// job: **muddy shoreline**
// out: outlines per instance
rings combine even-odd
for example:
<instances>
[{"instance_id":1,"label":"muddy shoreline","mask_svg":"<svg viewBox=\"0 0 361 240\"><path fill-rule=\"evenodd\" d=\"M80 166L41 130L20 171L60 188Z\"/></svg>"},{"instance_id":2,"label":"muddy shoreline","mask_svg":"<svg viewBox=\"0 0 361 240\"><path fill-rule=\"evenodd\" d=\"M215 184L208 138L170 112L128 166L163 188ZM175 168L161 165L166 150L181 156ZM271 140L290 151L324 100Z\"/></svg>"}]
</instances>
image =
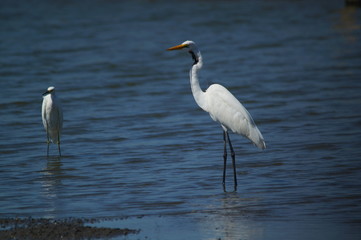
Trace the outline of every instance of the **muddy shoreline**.
<instances>
[{"instance_id":1,"label":"muddy shoreline","mask_svg":"<svg viewBox=\"0 0 361 240\"><path fill-rule=\"evenodd\" d=\"M119 236L125 236L129 234L137 234L141 231L139 229L117 228L110 228L90 226L89 225L99 222L99 220L93 219L74 218L58 219L32 218L0 218L0 239L25 239L29 240L36 239L40 240L51 239L61 239L65 240L80 239L94 239L107 238Z\"/></svg>"}]
</instances>

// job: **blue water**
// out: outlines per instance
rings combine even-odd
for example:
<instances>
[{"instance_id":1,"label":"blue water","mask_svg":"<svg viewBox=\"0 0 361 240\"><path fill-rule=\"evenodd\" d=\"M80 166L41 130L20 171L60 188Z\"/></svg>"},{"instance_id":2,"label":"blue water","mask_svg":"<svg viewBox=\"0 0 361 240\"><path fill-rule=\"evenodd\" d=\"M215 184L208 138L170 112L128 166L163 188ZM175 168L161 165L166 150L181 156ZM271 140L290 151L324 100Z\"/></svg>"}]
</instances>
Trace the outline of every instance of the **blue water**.
<instances>
[{"instance_id":1,"label":"blue water","mask_svg":"<svg viewBox=\"0 0 361 240\"><path fill-rule=\"evenodd\" d=\"M45 217L49 218L88 217L114 220L105 224L143 229L137 239L361 239L361 111L361 8L345 7L343 1L147 1L95 1L1 1L0 9L0 217ZM188 75L192 60L187 52L168 52L164 50L189 39L197 42L205 62L200 76L203 89L214 83L220 83L229 89L248 109L266 140L267 149L261 152L241 136L230 134L236 151L238 181L238 192L222 192L223 141L222 128L195 104L190 89ZM62 136L62 157L58 157L55 144L50 147L50 156L46 158L46 135L41 122L42 93L51 85L55 86L64 109L64 128ZM229 164L226 190L232 190L233 175Z\"/></svg>"}]
</instances>

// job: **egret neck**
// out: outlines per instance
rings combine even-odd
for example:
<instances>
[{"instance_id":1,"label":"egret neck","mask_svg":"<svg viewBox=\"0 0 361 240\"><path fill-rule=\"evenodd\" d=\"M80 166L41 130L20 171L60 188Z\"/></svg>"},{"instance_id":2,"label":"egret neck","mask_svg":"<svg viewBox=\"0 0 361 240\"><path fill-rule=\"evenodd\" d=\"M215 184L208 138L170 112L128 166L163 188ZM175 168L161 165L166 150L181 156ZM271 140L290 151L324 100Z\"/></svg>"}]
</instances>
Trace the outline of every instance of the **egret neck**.
<instances>
[{"instance_id":1,"label":"egret neck","mask_svg":"<svg viewBox=\"0 0 361 240\"><path fill-rule=\"evenodd\" d=\"M198 72L202 67L203 63L202 61L202 57L200 52L197 48L197 50L189 50L189 52L194 60L194 62L192 67L190 71L190 83L193 96L195 100L199 107L206 111L206 107L205 94L202 90L200 86L198 76Z\"/></svg>"}]
</instances>

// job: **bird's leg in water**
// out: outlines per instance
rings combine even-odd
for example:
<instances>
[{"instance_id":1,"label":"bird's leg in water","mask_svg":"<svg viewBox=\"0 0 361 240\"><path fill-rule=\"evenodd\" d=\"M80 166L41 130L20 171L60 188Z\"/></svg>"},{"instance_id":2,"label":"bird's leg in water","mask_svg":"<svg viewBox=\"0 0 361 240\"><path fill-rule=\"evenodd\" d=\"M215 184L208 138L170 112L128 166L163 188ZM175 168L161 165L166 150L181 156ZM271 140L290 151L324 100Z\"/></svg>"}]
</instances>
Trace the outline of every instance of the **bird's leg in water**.
<instances>
[{"instance_id":1,"label":"bird's leg in water","mask_svg":"<svg viewBox=\"0 0 361 240\"><path fill-rule=\"evenodd\" d=\"M230 138L228 132L226 132L227 137L230 148L232 160L233 169L234 173L234 189L236 192L237 188L237 176L235 159L235 153L232 146Z\"/></svg>"},{"instance_id":2,"label":"bird's leg in water","mask_svg":"<svg viewBox=\"0 0 361 240\"><path fill-rule=\"evenodd\" d=\"M49 147L50 143L48 139L47 144L47 157L49 157Z\"/></svg>"},{"instance_id":3,"label":"bird's leg in water","mask_svg":"<svg viewBox=\"0 0 361 240\"><path fill-rule=\"evenodd\" d=\"M60 143L60 134L58 130L58 141L57 142L58 146L59 156L61 156Z\"/></svg>"},{"instance_id":4,"label":"bird's leg in water","mask_svg":"<svg viewBox=\"0 0 361 240\"><path fill-rule=\"evenodd\" d=\"M47 136L47 157L49 157L49 147L50 143L48 129L48 123L47 126L46 130Z\"/></svg>"},{"instance_id":5,"label":"bird's leg in water","mask_svg":"<svg viewBox=\"0 0 361 240\"><path fill-rule=\"evenodd\" d=\"M224 162L223 177L223 182L222 182L224 190L225 190L225 183L226 169L227 153L227 142L226 133L227 135L226 131L223 131L224 148L224 156L223 154Z\"/></svg>"}]
</instances>

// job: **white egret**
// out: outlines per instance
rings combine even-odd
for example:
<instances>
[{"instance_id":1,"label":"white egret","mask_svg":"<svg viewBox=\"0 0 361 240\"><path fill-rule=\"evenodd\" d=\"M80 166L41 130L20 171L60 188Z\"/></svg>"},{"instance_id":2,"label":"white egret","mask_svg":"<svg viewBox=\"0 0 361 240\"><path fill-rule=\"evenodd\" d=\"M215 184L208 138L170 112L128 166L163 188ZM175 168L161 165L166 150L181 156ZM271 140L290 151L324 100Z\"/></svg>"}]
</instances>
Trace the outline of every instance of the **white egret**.
<instances>
[{"instance_id":1,"label":"white egret","mask_svg":"<svg viewBox=\"0 0 361 240\"><path fill-rule=\"evenodd\" d=\"M223 186L225 190L226 163L227 159L227 141L228 141L232 159L234 179L234 188L236 191L237 185L236 169L235 160L235 155L228 132L228 130L246 137L247 138L260 149L265 149L266 145L263 137L253 120L251 116L244 106L224 87L218 84L212 84L205 92L201 89L198 78L198 72L202 67L203 63L201 54L195 43L192 41L186 41L181 44L167 49L168 50L173 50L186 49L191 55L194 61L194 62L190 70L190 83L193 96L200 108L209 113L212 119L220 123L223 129L224 151Z\"/></svg>"},{"instance_id":2,"label":"white egret","mask_svg":"<svg viewBox=\"0 0 361 240\"><path fill-rule=\"evenodd\" d=\"M51 86L47 90L43 95L42 112L42 118L43 124L47 134L47 156L49 156L49 144L52 142L57 144L58 146L59 155L61 156L60 143L60 137L62 129L63 121L63 114L61 105L55 94L55 88Z\"/></svg>"}]
</instances>

